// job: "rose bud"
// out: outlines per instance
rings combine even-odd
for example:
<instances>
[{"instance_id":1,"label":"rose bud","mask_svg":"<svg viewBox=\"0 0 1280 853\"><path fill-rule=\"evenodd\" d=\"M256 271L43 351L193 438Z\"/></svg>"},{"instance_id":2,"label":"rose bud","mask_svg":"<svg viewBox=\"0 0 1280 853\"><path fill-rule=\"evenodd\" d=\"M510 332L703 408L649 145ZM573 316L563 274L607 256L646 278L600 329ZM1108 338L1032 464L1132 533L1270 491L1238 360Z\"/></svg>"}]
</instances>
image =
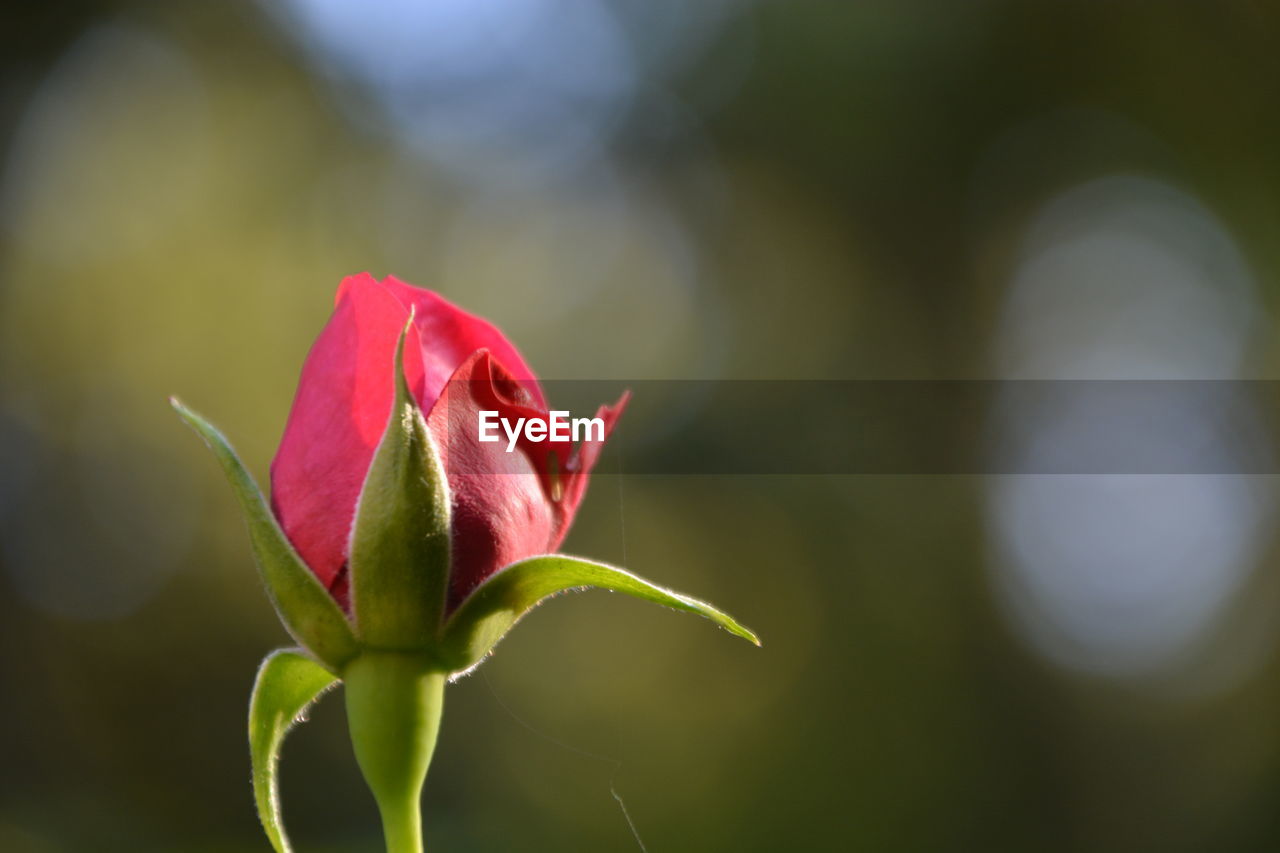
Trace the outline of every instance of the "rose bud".
<instances>
[{"instance_id":1,"label":"rose bud","mask_svg":"<svg viewBox=\"0 0 1280 853\"><path fill-rule=\"evenodd\" d=\"M482 411L513 420L549 417L543 391L521 355L498 329L432 293L389 277L381 282L364 273L343 280L332 316L307 357L280 447L271 466L271 508L220 432L174 399L174 407L215 452L242 503L261 576L282 622L303 648L276 651L261 666L250 707L250 738L259 815L276 851L288 850L279 815L275 776L276 757L286 730L314 699L340 679L345 685L351 735L359 764L379 804L389 851L421 851L418 799L436 738L445 681L476 666L519 618L545 597L568 589L599 587L700 614L758 645L755 635L707 603L672 592L612 566L554 553L571 525L599 452L625 406L627 396L595 413L601 427L591 440L480 442L476 429Z\"/></svg>"},{"instance_id":2,"label":"rose bud","mask_svg":"<svg viewBox=\"0 0 1280 853\"><path fill-rule=\"evenodd\" d=\"M272 507L286 534L308 566L345 607L348 602L350 537L357 499L391 411L394 394L391 370L397 339L412 310L414 319L406 335L405 378L415 405L425 414L435 446L458 451L442 454L451 500L452 560L446 606L452 608L495 571L523 558L555 551L568 531L603 441L587 443L579 458L566 444L529 446L512 455L499 444L480 444L475 438L479 410L546 418L547 410L541 389L515 347L492 324L466 313L435 294L389 277L382 283L365 274L346 279L339 290L334 314L307 358L284 436L272 466ZM625 405L625 398L598 411L610 431Z\"/></svg>"}]
</instances>

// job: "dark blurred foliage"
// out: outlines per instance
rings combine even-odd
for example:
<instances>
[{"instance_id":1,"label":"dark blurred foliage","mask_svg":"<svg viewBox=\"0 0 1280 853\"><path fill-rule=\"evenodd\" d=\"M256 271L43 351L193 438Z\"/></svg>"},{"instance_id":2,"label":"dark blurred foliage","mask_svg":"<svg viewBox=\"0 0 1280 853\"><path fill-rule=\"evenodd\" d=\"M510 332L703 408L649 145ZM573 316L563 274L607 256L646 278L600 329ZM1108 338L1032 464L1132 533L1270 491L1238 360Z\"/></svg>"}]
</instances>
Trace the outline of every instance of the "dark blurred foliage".
<instances>
[{"instance_id":1,"label":"dark blurred foliage","mask_svg":"<svg viewBox=\"0 0 1280 853\"><path fill-rule=\"evenodd\" d=\"M667 3L530 0L475 3L14 3L5 11L0 88L0 849L7 851L266 850L250 799L244 712L257 661L287 640L257 583L241 523L214 463L164 404L175 392L222 426L263 480L301 365L341 275L366 269L433 287L506 328L543 376L559 379L1275 378L1280 168L1280 13L1266 3ZM451 688L425 803L428 848L441 851L638 850L619 798L648 851L781 850L1247 851L1280 844L1280 596L1271 477L1240 477L1061 493L1012 477L619 477L601 472L566 550L616 562L725 606L765 638L758 651L697 620L598 593L562 598L536 611L477 673ZM284 813L299 850L379 850L376 817L345 738L342 704L330 695L289 739L283 766ZM705 431L734 428L692 402L681 415ZM638 422L627 446L647 453ZM795 418L822 418L820 399Z\"/></svg>"}]
</instances>

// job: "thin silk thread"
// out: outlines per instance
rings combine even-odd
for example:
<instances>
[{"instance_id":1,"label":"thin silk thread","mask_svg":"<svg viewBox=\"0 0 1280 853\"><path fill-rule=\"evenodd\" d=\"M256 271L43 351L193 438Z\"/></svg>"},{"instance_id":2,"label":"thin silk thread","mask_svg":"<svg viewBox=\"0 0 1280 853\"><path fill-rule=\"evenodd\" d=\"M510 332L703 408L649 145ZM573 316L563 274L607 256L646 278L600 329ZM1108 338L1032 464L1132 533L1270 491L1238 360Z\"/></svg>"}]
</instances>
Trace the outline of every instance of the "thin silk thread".
<instances>
[{"instance_id":1,"label":"thin silk thread","mask_svg":"<svg viewBox=\"0 0 1280 853\"><path fill-rule=\"evenodd\" d=\"M648 853L647 848L642 840L635 823L625 803L616 786L616 778L623 765L622 761L602 754L595 753L567 743L540 730L522 718L505 703L497 692L488 676L487 670L481 668L480 673L489 691L497 705L517 723L536 736L561 748L584 757L611 765L613 769L609 779L609 792L618 805L637 845L642 853Z\"/></svg>"}]
</instances>

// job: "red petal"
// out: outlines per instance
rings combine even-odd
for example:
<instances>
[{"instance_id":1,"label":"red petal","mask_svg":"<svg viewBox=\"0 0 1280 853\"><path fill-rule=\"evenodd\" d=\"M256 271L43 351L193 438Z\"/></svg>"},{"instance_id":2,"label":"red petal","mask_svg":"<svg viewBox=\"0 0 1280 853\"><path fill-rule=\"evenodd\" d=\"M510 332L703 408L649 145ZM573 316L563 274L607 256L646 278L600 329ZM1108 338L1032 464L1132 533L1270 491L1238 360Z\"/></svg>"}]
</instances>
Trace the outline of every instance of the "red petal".
<instances>
[{"instance_id":1,"label":"red petal","mask_svg":"<svg viewBox=\"0 0 1280 853\"><path fill-rule=\"evenodd\" d=\"M398 337L408 317L408 309L368 273L345 278L337 295L337 307L307 357L281 444L271 467L273 510L300 555L326 586L331 587L344 566L355 505L376 446L385 429L394 396L394 353ZM411 389L420 394L424 379L420 346L413 328L406 343L405 372Z\"/></svg>"},{"instance_id":2,"label":"red petal","mask_svg":"<svg viewBox=\"0 0 1280 853\"><path fill-rule=\"evenodd\" d=\"M454 372L467 358L480 349L488 349L493 356L520 384L532 405L545 409L545 401L534 374L514 346L500 330L485 320L463 310L433 292L407 284L389 275L381 283L407 307L415 308L415 323L420 335L425 376L424 387L418 403L428 412Z\"/></svg>"},{"instance_id":3,"label":"red petal","mask_svg":"<svg viewBox=\"0 0 1280 853\"><path fill-rule=\"evenodd\" d=\"M452 562L449 600L451 609L484 579L505 565L549 550L557 525L557 510L544 488L542 475L525 452L507 453L505 441L487 444L477 441L479 411L493 410L510 417L542 416L537 410L524 407L505 394L514 378L483 349L473 354L454 373L428 415L428 423L445 468L452 499Z\"/></svg>"}]
</instances>

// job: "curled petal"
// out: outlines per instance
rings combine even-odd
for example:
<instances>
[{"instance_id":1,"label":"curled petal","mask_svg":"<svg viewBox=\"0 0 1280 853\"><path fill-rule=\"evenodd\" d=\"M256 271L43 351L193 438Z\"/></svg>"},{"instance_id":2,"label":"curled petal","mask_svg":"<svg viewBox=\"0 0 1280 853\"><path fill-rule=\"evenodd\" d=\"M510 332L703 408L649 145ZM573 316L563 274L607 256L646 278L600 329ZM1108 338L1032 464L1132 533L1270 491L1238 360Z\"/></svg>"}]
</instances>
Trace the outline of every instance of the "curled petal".
<instances>
[{"instance_id":1,"label":"curled petal","mask_svg":"<svg viewBox=\"0 0 1280 853\"><path fill-rule=\"evenodd\" d=\"M485 349L472 354L455 372L428 415L428 424L448 478L452 500L452 563L448 606L452 608L491 573L508 564L547 550L558 528L557 510L544 485L544 475L525 452L506 452L506 442L482 443L476 440L480 410L497 411L505 418L540 416L539 411L522 405L509 394L516 380Z\"/></svg>"}]
</instances>

